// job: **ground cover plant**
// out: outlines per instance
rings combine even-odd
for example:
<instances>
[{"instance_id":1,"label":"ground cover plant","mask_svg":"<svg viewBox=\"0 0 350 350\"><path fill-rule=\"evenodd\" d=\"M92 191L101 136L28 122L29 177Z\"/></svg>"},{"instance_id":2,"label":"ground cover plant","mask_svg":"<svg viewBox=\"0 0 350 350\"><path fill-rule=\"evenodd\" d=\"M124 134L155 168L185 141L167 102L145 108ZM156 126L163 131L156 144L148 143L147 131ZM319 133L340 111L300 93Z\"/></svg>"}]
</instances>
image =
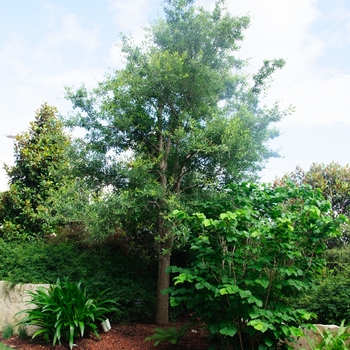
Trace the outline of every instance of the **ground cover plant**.
<instances>
[{"instance_id":1,"label":"ground cover plant","mask_svg":"<svg viewBox=\"0 0 350 350\"><path fill-rule=\"evenodd\" d=\"M190 328L190 324L186 324L184 325L178 329L175 327L161 328L157 328L154 330L154 334L146 338L145 337L145 341L154 341L154 346L156 346L160 343L162 342L166 342L170 344L176 345Z\"/></svg>"},{"instance_id":2,"label":"ground cover plant","mask_svg":"<svg viewBox=\"0 0 350 350\"><path fill-rule=\"evenodd\" d=\"M339 226L346 219L340 216L334 219L330 210L330 203L324 200L319 191L312 190L310 186L269 187L250 184L232 185L227 191L231 193L232 203L226 204L232 208L215 219L209 219L200 213L189 215L180 211L175 211L174 216L190 225L191 263L186 267L171 267L170 272L175 274L173 287L166 291L171 294L171 305L185 304L195 315L205 321L213 337L219 339L222 346L231 349L262 349L275 348L278 340L302 335L300 327L311 320L313 314L301 308L295 308L289 304L289 299L315 287L316 281L324 269L324 259L320 256L326 247L325 241L330 238L339 235Z\"/></svg>"},{"instance_id":3,"label":"ground cover plant","mask_svg":"<svg viewBox=\"0 0 350 350\"><path fill-rule=\"evenodd\" d=\"M52 285L48 288L42 287L38 287L35 292L28 292L31 298L30 303L36 307L27 309L21 311L17 316L25 314L25 316L18 324L24 326L30 325L40 327L33 335L33 338L37 336L43 336L48 343L51 339L54 346L57 341L60 345L62 340L69 342L70 349L72 349L74 342L77 337L85 337L83 336L92 331L99 340L99 335L97 331L98 327L97 322L101 322L105 320L108 314L118 311L114 301L105 299L103 293L95 297L89 297L87 293L86 288L82 288L81 282L70 282L66 277L62 282L58 279L55 285Z\"/></svg>"}]
</instances>

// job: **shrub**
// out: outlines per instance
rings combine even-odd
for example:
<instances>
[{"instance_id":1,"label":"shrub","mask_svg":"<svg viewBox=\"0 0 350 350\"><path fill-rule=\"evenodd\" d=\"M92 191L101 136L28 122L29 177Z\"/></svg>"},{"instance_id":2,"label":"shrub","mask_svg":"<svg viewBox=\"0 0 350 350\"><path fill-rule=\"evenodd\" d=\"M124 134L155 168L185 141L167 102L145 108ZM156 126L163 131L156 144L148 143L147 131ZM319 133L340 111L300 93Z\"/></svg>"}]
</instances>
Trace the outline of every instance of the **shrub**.
<instances>
[{"instance_id":1,"label":"shrub","mask_svg":"<svg viewBox=\"0 0 350 350\"><path fill-rule=\"evenodd\" d=\"M349 274L345 276L340 275L336 276L328 276L321 280L316 290L308 293L298 304L317 315L317 322L324 324L335 324L339 325L343 319L350 320L350 302L349 298L350 282Z\"/></svg>"},{"instance_id":2,"label":"shrub","mask_svg":"<svg viewBox=\"0 0 350 350\"><path fill-rule=\"evenodd\" d=\"M57 341L61 344L61 339L69 341L69 345L72 350L74 338L79 336L83 337L87 332L92 331L99 339L96 322L105 320L107 314L118 310L114 307L110 307L115 303L111 300L102 300L104 292L95 298L88 298L86 289L81 288L81 282L76 283L70 282L65 278L63 282L58 279L55 285L51 285L48 289L43 287L38 287L36 291L28 293L33 299L29 302L37 307L33 309L27 309L20 312L20 314L25 313L28 315L18 324L23 325L33 325L41 327L33 334L33 338L41 334L48 343L51 338L54 346Z\"/></svg>"},{"instance_id":3,"label":"shrub","mask_svg":"<svg viewBox=\"0 0 350 350\"><path fill-rule=\"evenodd\" d=\"M174 266L169 270L177 275L174 279L174 286L168 289L171 295L171 306L183 303L198 317L206 321L210 332L221 340L223 346L245 349L256 349L259 345L259 350L275 348L279 339L301 336L302 332L299 326L308 321L313 315L302 309L289 306L288 297L296 296L315 286L315 277L319 276L324 268L324 261L319 254L326 248L325 240L335 235L340 223L332 220L329 203L323 200L319 193L312 191L310 187L288 187L272 188L243 184L232 187L234 202L232 210L221 214L219 220L207 219L202 213L189 216L185 213L177 211L173 213L178 219L186 220L192 228L191 239L192 263L184 268Z\"/></svg>"},{"instance_id":4,"label":"shrub","mask_svg":"<svg viewBox=\"0 0 350 350\"><path fill-rule=\"evenodd\" d=\"M90 295L98 294L107 288L109 288L104 297L118 302L121 313L112 314L111 319L116 322L149 322L153 321L156 297L157 273L156 266L151 265L138 256L124 256L114 245L101 243L88 245L84 245L70 242L53 241L45 242L41 241L31 242L3 242L0 238L0 280L5 280L14 283L43 283L54 284L61 275L66 276L72 281L83 281Z\"/></svg>"},{"instance_id":5,"label":"shrub","mask_svg":"<svg viewBox=\"0 0 350 350\"><path fill-rule=\"evenodd\" d=\"M350 301L349 297L350 283L350 247L346 247L340 249L336 248L327 250L324 255L326 259L326 268L319 281L317 287L314 291L308 292L302 299L297 301L296 304L307 309L308 310L317 314L317 322L325 324L335 324L339 325L343 319L350 320Z\"/></svg>"}]
</instances>

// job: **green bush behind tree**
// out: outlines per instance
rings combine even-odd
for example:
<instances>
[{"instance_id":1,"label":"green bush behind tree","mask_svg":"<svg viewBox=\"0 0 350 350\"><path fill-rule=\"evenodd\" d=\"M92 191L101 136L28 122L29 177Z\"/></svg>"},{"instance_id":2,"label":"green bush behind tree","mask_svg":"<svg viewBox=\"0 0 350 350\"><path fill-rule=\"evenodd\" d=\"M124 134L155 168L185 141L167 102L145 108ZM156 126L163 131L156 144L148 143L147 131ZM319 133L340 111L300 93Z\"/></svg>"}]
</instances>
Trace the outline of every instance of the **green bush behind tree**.
<instances>
[{"instance_id":1,"label":"green bush behind tree","mask_svg":"<svg viewBox=\"0 0 350 350\"><path fill-rule=\"evenodd\" d=\"M152 322L154 317L156 276L156 269L147 261L137 256L125 255L117 246L119 242L114 242L86 245L75 242L45 242L40 240L31 242L5 242L0 239L0 280L4 280L13 284L20 283L43 283L54 284L58 278L66 277L73 281L81 281L86 285L87 291L90 295L99 294L105 289L110 288L105 297L117 302L122 313L112 316L113 321L124 322L136 321L141 322Z\"/></svg>"}]
</instances>

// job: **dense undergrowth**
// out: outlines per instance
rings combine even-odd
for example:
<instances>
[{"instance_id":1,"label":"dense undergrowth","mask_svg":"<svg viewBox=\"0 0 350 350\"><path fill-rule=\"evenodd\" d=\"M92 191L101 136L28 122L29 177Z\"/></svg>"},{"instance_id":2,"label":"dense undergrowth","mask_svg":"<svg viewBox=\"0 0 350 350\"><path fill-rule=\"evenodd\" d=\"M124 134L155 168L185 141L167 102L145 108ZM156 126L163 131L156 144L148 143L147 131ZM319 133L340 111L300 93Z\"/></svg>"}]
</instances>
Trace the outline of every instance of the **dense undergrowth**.
<instances>
[{"instance_id":1,"label":"dense undergrowth","mask_svg":"<svg viewBox=\"0 0 350 350\"><path fill-rule=\"evenodd\" d=\"M124 323L133 321L144 322L152 322L154 313L156 297L156 271L154 263L134 254L123 253L119 243L109 239L101 242L85 243L74 241L66 241L58 239L43 241L39 240L23 242L5 242L0 239L0 280L7 280L10 284L25 283L45 283L54 284L58 278L66 277L72 281L82 281L87 288L87 292L91 294L97 294L109 287L106 298L116 300L122 313L113 315L111 320Z\"/></svg>"},{"instance_id":2,"label":"dense undergrowth","mask_svg":"<svg viewBox=\"0 0 350 350\"><path fill-rule=\"evenodd\" d=\"M329 249L324 252L324 257L326 261L326 266L323 273L322 278L320 278L315 289L306 294L303 298L295 303L299 306L306 308L317 315L315 322L323 324L335 324L339 325L344 319L348 325L350 321L350 301L349 297L350 283L350 247L346 245L340 248Z\"/></svg>"}]
</instances>

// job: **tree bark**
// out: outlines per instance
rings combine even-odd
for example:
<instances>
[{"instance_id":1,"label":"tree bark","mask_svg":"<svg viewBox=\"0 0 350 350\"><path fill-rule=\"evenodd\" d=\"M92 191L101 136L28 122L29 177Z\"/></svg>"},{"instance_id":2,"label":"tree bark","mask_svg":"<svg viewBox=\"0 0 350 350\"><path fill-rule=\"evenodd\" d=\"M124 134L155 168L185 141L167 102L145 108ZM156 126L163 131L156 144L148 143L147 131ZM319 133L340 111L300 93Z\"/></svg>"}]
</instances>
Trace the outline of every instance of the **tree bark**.
<instances>
[{"instance_id":1,"label":"tree bark","mask_svg":"<svg viewBox=\"0 0 350 350\"><path fill-rule=\"evenodd\" d=\"M171 249L169 242L159 242L158 245L159 254L158 257L159 261L158 262L158 276L157 299L156 317L155 320L156 324L163 325L167 324L169 321L169 294L162 294L162 290L163 290L169 287L170 279L169 275L166 271L170 264L170 258L171 254L170 251L165 253L162 252L162 247L168 245Z\"/></svg>"}]
</instances>

